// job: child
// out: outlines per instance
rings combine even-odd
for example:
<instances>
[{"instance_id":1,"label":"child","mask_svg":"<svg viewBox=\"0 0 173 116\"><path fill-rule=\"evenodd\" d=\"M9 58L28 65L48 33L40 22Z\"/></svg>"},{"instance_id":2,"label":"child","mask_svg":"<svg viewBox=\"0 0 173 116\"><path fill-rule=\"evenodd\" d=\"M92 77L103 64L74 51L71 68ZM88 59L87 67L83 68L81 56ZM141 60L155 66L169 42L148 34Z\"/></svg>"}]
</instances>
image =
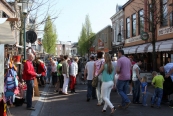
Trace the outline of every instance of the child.
<instances>
[{"instance_id":1,"label":"child","mask_svg":"<svg viewBox=\"0 0 173 116\"><path fill-rule=\"evenodd\" d=\"M155 90L154 94L152 98L152 99L151 103L152 101L151 107L154 107L154 103L156 100L157 97L157 104L156 102L157 108L160 108L161 101L162 99L163 91L163 87L164 79L162 75L158 75L157 72L154 71L152 74L153 78L154 77L152 81L152 85L155 86Z\"/></svg>"},{"instance_id":2,"label":"child","mask_svg":"<svg viewBox=\"0 0 173 116\"><path fill-rule=\"evenodd\" d=\"M147 98L147 85L148 85L147 81L147 77L144 76L141 80L141 84L142 98L142 104L143 106L147 106L146 102Z\"/></svg>"}]
</instances>

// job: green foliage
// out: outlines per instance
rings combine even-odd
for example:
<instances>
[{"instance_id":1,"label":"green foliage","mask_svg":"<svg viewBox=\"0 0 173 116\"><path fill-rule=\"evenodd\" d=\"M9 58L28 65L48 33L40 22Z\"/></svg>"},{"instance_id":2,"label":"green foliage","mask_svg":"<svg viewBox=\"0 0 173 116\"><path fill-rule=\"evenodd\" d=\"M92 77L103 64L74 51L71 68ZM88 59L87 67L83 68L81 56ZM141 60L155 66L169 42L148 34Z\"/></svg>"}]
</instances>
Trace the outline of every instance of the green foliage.
<instances>
[{"instance_id":1,"label":"green foliage","mask_svg":"<svg viewBox=\"0 0 173 116\"><path fill-rule=\"evenodd\" d=\"M56 49L56 45L57 37L58 37L56 33L56 29L51 20L50 15L49 17L48 15L47 20L45 24L44 30L43 41L43 46L45 51L50 54L55 55Z\"/></svg>"},{"instance_id":2,"label":"green foliage","mask_svg":"<svg viewBox=\"0 0 173 116\"><path fill-rule=\"evenodd\" d=\"M92 31L91 24L89 19L89 15L86 15L85 22L86 23L82 25L82 29L80 33L80 35L78 41L78 50L80 55L82 56L86 54L87 53L88 53L90 47L93 41L93 36L95 35Z\"/></svg>"}]
</instances>

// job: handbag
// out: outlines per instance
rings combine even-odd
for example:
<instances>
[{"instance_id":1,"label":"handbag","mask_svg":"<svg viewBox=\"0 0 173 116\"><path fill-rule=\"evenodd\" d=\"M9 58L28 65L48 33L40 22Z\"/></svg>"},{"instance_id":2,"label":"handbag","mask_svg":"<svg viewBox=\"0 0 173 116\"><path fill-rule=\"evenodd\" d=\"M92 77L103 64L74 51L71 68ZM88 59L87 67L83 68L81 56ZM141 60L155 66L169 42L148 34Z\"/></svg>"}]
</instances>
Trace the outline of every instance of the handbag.
<instances>
[{"instance_id":1,"label":"handbag","mask_svg":"<svg viewBox=\"0 0 173 116\"><path fill-rule=\"evenodd\" d=\"M94 77L92 81L92 85L93 87L97 87L98 81L98 77Z\"/></svg>"},{"instance_id":2,"label":"handbag","mask_svg":"<svg viewBox=\"0 0 173 116\"><path fill-rule=\"evenodd\" d=\"M94 77L92 81L92 85L93 87L97 87L98 81L98 76ZM101 69L102 64L102 60L100 66Z\"/></svg>"}]
</instances>

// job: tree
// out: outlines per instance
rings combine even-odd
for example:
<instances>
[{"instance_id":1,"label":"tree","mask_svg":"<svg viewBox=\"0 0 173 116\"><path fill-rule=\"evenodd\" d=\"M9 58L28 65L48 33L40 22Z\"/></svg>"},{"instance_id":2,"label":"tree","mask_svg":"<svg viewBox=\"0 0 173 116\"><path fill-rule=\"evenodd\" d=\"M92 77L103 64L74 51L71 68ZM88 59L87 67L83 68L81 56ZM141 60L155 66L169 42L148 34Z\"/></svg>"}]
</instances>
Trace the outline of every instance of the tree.
<instances>
[{"instance_id":1,"label":"tree","mask_svg":"<svg viewBox=\"0 0 173 116\"><path fill-rule=\"evenodd\" d=\"M86 15L85 22L85 24L82 24L82 29L80 33L80 35L78 39L78 50L81 56L85 55L87 52L89 55L89 49L91 45L92 40L90 39L95 35L92 31L91 24L89 19L89 15Z\"/></svg>"},{"instance_id":2,"label":"tree","mask_svg":"<svg viewBox=\"0 0 173 116\"><path fill-rule=\"evenodd\" d=\"M45 51L50 54L54 55L56 51L56 46L57 36L55 27L52 22L51 19L50 15L49 17L48 15L47 20L45 24L44 30L43 41L43 46Z\"/></svg>"},{"instance_id":3,"label":"tree","mask_svg":"<svg viewBox=\"0 0 173 116\"><path fill-rule=\"evenodd\" d=\"M151 41L153 48L152 57L153 65L153 70L156 70L157 61L156 58L156 53L155 44L157 40L156 32L158 27L167 25L166 22L168 22L168 18L172 11L168 4L172 3L171 2L171 0L141 0L137 1L133 1L132 6L131 4L132 9L138 13L139 10L141 10L141 6L144 10L144 12L142 16L138 16L141 17L145 20L144 21L142 24L140 20L138 24L139 25L144 25L145 22L146 26L141 26L143 29L143 31L148 32L151 36Z\"/></svg>"}]
</instances>

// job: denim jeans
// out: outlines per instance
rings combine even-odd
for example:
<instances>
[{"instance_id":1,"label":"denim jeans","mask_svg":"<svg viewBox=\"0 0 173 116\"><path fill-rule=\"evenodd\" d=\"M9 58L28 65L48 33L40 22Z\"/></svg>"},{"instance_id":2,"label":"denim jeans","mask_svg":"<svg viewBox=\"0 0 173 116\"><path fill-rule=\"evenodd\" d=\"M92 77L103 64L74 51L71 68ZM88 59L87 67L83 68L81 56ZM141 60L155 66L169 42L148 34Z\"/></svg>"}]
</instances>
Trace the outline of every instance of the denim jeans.
<instances>
[{"instance_id":1,"label":"denim jeans","mask_svg":"<svg viewBox=\"0 0 173 116\"><path fill-rule=\"evenodd\" d=\"M34 80L28 80L26 81L27 87L27 92L26 96L27 102L27 108L28 108L32 107L32 103L33 91L34 84Z\"/></svg>"},{"instance_id":2,"label":"denim jeans","mask_svg":"<svg viewBox=\"0 0 173 116\"><path fill-rule=\"evenodd\" d=\"M133 103L139 102L140 96L140 81L138 79L137 81L133 81L134 86L133 87Z\"/></svg>"},{"instance_id":3,"label":"denim jeans","mask_svg":"<svg viewBox=\"0 0 173 116\"><path fill-rule=\"evenodd\" d=\"M142 103L144 106L147 105L146 101L147 103L147 99L148 93L146 91L145 95L143 92L142 95Z\"/></svg>"},{"instance_id":4,"label":"denim jeans","mask_svg":"<svg viewBox=\"0 0 173 116\"><path fill-rule=\"evenodd\" d=\"M118 80L117 84L117 88L118 92L122 99L122 104L120 105L125 106L127 102L128 104L130 101L127 95L127 91L129 83L129 81L127 80Z\"/></svg>"},{"instance_id":5,"label":"denim jeans","mask_svg":"<svg viewBox=\"0 0 173 116\"><path fill-rule=\"evenodd\" d=\"M93 87L92 86L92 80L88 80L87 85L87 97L88 99L91 98L92 94Z\"/></svg>"},{"instance_id":6,"label":"denim jeans","mask_svg":"<svg viewBox=\"0 0 173 116\"><path fill-rule=\"evenodd\" d=\"M160 106L163 94L163 89L159 88L155 88L155 90L154 94L152 98L152 104L153 106L156 100L157 97L157 101L156 105L159 106Z\"/></svg>"}]
</instances>

